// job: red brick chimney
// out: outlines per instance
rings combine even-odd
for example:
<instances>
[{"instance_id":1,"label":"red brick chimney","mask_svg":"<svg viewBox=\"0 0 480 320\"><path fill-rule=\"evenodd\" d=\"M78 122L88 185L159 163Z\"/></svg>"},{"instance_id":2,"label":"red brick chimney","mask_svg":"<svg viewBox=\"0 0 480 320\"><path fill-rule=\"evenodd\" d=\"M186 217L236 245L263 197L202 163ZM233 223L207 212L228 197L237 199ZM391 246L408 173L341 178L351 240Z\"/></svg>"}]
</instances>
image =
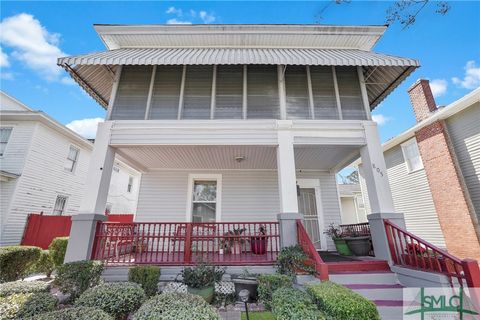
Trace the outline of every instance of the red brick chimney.
<instances>
[{"instance_id":1,"label":"red brick chimney","mask_svg":"<svg viewBox=\"0 0 480 320\"><path fill-rule=\"evenodd\" d=\"M431 113L437 110L437 107L429 84L429 80L423 79L418 79L408 90L408 91L413 108L416 117L417 123L429 117Z\"/></svg>"},{"instance_id":2,"label":"red brick chimney","mask_svg":"<svg viewBox=\"0 0 480 320\"><path fill-rule=\"evenodd\" d=\"M448 251L461 258L471 257L480 260L480 241L476 234L475 227L472 219L467 195L463 187L462 176L453 147L451 144L446 126L443 120L438 120L419 129L415 135L435 207ZM427 118L437 109L429 84L428 80L420 79L411 86L408 90L415 115L418 123Z\"/></svg>"}]
</instances>

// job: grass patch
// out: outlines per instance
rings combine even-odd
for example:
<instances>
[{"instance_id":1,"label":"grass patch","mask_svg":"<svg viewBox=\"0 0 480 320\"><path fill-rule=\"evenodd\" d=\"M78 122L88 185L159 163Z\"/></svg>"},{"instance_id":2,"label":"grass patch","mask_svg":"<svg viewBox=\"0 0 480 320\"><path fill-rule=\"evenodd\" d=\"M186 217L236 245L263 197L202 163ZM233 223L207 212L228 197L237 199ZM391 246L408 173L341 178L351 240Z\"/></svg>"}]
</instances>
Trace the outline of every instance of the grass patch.
<instances>
[{"instance_id":1,"label":"grass patch","mask_svg":"<svg viewBox=\"0 0 480 320\"><path fill-rule=\"evenodd\" d=\"M261 312L249 312L249 316L250 320L273 320L275 319L272 313L268 311L265 311ZM241 320L247 320L246 312L242 312L241 315Z\"/></svg>"}]
</instances>

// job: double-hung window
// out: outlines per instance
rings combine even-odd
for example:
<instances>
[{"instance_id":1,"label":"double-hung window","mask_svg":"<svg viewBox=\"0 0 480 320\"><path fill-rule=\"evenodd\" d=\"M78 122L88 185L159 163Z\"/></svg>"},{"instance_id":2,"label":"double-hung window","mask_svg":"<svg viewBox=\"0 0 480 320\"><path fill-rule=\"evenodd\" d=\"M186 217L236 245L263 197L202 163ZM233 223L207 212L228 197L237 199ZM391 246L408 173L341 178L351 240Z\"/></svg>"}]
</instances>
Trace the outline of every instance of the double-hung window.
<instances>
[{"instance_id":1,"label":"double-hung window","mask_svg":"<svg viewBox=\"0 0 480 320\"><path fill-rule=\"evenodd\" d=\"M79 153L80 150L77 148L73 146L70 146L69 151L65 165L65 170L69 172L74 172L78 159Z\"/></svg>"},{"instance_id":2,"label":"double-hung window","mask_svg":"<svg viewBox=\"0 0 480 320\"><path fill-rule=\"evenodd\" d=\"M406 163L407 171L410 173L418 170L423 169L423 164L420 155L417 143L415 138L412 139L402 144L401 146L404 158Z\"/></svg>"},{"instance_id":3,"label":"double-hung window","mask_svg":"<svg viewBox=\"0 0 480 320\"><path fill-rule=\"evenodd\" d=\"M191 190L192 190L190 210L191 218L191 222L214 222L219 220L219 212L220 206L219 202L220 194L220 178L201 177L195 178L194 176L191 180Z\"/></svg>"},{"instance_id":4,"label":"double-hung window","mask_svg":"<svg viewBox=\"0 0 480 320\"><path fill-rule=\"evenodd\" d=\"M67 197L65 196L58 195L56 199L53 211L53 215L59 215L59 216L63 215L65 210L67 199Z\"/></svg>"},{"instance_id":5,"label":"double-hung window","mask_svg":"<svg viewBox=\"0 0 480 320\"><path fill-rule=\"evenodd\" d=\"M3 156L4 153L10 137L12 130L12 128L10 127L6 127L4 128L0 128L0 156Z\"/></svg>"}]
</instances>

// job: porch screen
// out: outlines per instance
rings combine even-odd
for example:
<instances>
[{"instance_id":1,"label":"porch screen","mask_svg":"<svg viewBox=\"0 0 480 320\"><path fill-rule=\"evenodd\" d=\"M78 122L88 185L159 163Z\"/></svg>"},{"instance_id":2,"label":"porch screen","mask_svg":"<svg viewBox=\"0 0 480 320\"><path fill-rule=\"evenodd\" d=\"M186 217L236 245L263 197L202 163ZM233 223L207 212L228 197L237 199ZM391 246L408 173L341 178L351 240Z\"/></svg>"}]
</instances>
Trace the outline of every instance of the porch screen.
<instances>
[{"instance_id":1,"label":"porch screen","mask_svg":"<svg viewBox=\"0 0 480 320\"><path fill-rule=\"evenodd\" d=\"M211 101L211 96L213 73L213 66L198 66L187 66L185 82L184 100L182 116L183 119L210 119Z\"/></svg>"},{"instance_id":2,"label":"porch screen","mask_svg":"<svg viewBox=\"0 0 480 320\"><path fill-rule=\"evenodd\" d=\"M285 73L286 101L286 105L287 119L311 119L308 91L306 67L304 66L287 66Z\"/></svg>"},{"instance_id":3,"label":"porch screen","mask_svg":"<svg viewBox=\"0 0 480 320\"><path fill-rule=\"evenodd\" d=\"M247 75L247 119L280 119L278 83L277 65L249 65Z\"/></svg>"},{"instance_id":4,"label":"porch screen","mask_svg":"<svg viewBox=\"0 0 480 320\"><path fill-rule=\"evenodd\" d=\"M153 89L150 111L149 119L177 119L181 84L182 78L183 66L157 66Z\"/></svg>"},{"instance_id":5,"label":"porch screen","mask_svg":"<svg viewBox=\"0 0 480 320\"><path fill-rule=\"evenodd\" d=\"M331 67L317 66L310 66L311 81L314 105L314 109L315 119L339 119L338 111L336 101L332 69Z\"/></svg>"},{"instance_id":6,"label":"porch screen","mask_svg":"<svg viewBox=\"0 0 480 320\"><path fill-rule=\"evenodd\" d=\"M226 65L217 65L216 94L215 119L243 119L243 110L242 106L243 100L243 66L239 65L234 65L230 66Z\"/></svg>"},{"instance_id":7,"label":"porch screen","mask_svg":"<svg viewBox=\"0 0 480 320\"><path fill-rule=\"evenodd\" d=\"M194 183L193 190L192 217L192 222L216 222L216 212L217 190L217 181L210 181L196 180Z\"/></svg>"},{"instance_id":8,"label":"porch screen","mask_svg":"<svg viewBox=\"0 0 480 320\"><path fill-rule=\"evenodd\" d=\"M361 120L366 119L365 110L361 94L359 79L356 67L335 67L338 85L341 106L343 119L349 120L347 119Z\"/></svg>"},{"instance_id":9,"label":"porch screen","mask_svg":"<svg viewBox=\"0 0 480 320\"><path fill-rule=\"evenodd\" d=\"M146 107L150 82L152 73L152 66L124 66L122 70L111 116L111 120L139 120L145 118Z\"/></svg>"}]
</instances>

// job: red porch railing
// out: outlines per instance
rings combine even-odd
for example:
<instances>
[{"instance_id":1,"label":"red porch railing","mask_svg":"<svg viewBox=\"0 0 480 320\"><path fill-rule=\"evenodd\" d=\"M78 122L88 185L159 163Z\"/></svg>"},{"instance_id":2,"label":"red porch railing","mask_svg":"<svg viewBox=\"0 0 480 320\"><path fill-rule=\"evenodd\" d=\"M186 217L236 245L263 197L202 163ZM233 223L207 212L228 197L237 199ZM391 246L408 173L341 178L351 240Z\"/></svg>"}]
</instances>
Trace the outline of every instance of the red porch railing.
<instances>
[{"instance_id":1,"label":"red porch railing","mask_svg":"<svg viewBox=\"0 0 480 320\"><path fill-rule=\"evenodd\" d=\"M480 287L480 273L478 263L474 260L467 259L462 261L445 251L435 246L405 230L393 224L388 220L384 220L384 223L390 251L394 264L399 266L416 269L421 271L441 273L448 277L452 287L455 285L453 280L456 279L459 286Z\"/></svg>"},{"instance_id":2,"label":"red porch railing","mask_svg":"<svg viewBox=\"0 0 480 320\"><path fill-rule=\"evenodd\" d=\"M310 238L301 220L297 220L297 235L299 244L302 248L305 253L309 256L310 262L314 265L316 273L316 277L323 281L329 280L328 271L328 267L326 263L322 260Z\"/></svg>"},{"instance_id":3,"label":"red porch railing","mask_svg":"<svg viewBox=\"0 0 480 320\"><path fill-rule=\"evenodd\" d=\"M368 222L364 222L366 223L351 224L347 224L339 225L341 233L344 236L356 235L363 236L371 235L370 228L370 226Z\"/></svg>"},{"instance_id":4,"label":"red porch railing","mask_svg":"<svg viewBox=\"0 0 480 320\"><path fill-rule=\"evenodd\" d=\"M270 265L275 263L280 247L278 222L231 222L209 223L170 223L144 222L122 223L100 222L97 226L92 255L92 259L102 260L108 265L129 265L144 264L167 265L191 265L201 261L219 265Z\"/></svg>"}]
</instances>

